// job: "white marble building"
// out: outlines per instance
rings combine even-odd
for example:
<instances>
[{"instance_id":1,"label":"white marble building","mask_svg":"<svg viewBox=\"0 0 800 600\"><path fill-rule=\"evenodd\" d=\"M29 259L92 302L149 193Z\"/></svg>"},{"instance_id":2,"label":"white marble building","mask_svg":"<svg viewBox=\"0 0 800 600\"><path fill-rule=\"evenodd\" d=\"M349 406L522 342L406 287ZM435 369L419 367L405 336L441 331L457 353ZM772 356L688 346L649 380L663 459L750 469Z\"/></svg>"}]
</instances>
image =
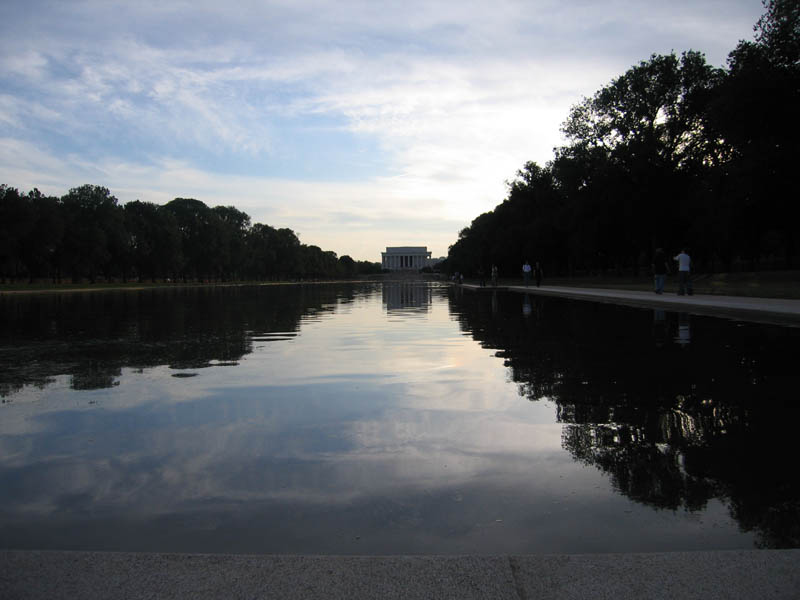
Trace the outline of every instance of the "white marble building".
<instances>
[{"instance_id":1,"label":"white marble building","mask_svg":"<svg viewBox=\"0 0 800 600\"><path fill-rule=\"evenodd\" d=\"M426 282L412 281L395 281L388 283L384 283L382 289L382 299L387 312L397 311L408 312L428 312L432 304L432 289Z\"/></svg>"},{"instance_id":2,"label":"white marble building","mask_svg":"<svg viewBox=\"0 0 800 600\"><path fill-rule=\"evenodd\" d=\"M428 251L426 246L420 247L387 247L385 252L382 252L382 268L390 270L418 270L429 265L432 253Z\"/></svg>"}]
</instances>

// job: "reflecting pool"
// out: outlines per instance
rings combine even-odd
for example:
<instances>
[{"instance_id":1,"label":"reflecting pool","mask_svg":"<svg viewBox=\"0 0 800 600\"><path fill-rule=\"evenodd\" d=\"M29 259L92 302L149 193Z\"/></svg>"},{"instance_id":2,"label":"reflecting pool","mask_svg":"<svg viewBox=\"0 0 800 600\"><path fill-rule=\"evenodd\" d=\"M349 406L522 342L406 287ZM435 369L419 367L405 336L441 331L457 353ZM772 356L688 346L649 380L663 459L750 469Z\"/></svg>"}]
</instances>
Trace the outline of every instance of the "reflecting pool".
<instances>
[{"instance_id":1,"label":"reflecting pool","mask_svg":"<svg viewBox=\"0 0 800 600\"><path fill-rule=\"evenodd\" d=\"M424 282L155 289L136 291L0 296L0 548L267 553L378 554L474 554L653 551L800 546L800 481L795 430L800 419L798 398L800 329L742 323L722 319L492 291L475 292Z\"/></svg>"}]
</instances>

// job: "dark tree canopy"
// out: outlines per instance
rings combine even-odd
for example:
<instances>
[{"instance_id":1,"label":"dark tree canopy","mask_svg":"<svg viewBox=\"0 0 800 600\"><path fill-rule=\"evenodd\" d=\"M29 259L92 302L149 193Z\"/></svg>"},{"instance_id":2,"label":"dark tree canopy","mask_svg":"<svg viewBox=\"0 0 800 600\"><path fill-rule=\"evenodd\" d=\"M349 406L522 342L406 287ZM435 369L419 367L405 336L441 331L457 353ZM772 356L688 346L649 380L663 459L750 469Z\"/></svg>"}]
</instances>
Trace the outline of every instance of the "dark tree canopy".
<instances>
[{"instance_id":1,"label":"dark tree canopy","mask_svg":"<svg viewBox=\"0 0 800 600\"><path fill-rule=\"evenodd\" d=\"M232 206L209 207L197 199L177 198L163 206L137 200L122 206L106 187L86 185L71 190L60 198L43 196L37 189L22 195L16 188L0 185L0 281L51 279L56 282L68 277L74 281L119 280L225 281L238 280L288 280L302 278L347 278L380 272L380 264L354 260L346 255L340 259L333 252L302 244L295 232L287 228L278 229L259 223L252 225L250 216Z\"/></svg>"},{"instance_id":2,"label":"dark tree canopy","mask_svg":"<svg viewBox=\"0 0 800 600\"><path fill-rule=\"evenodd\" d=\"M656 247L676 253L685 245L690 248L696 268L709 271L753 270L767 268L795 268L800 255L796 225L800 213L793 179L794 163L800 152L800 126L796 114L800 101L800 5L794 0L767 0L753 42L742 42L730 53L727 70L710 67L700 52L650 56L572 108L562 128L568 144L555 150L555 158L543 167L529 162L508 185L507 199L460 232L448 255L447 270L473 273L497 264L502 275L518 275L523 261L540 261L549 273L641 272L648 268Z\"/></svg>"}]
</instances>

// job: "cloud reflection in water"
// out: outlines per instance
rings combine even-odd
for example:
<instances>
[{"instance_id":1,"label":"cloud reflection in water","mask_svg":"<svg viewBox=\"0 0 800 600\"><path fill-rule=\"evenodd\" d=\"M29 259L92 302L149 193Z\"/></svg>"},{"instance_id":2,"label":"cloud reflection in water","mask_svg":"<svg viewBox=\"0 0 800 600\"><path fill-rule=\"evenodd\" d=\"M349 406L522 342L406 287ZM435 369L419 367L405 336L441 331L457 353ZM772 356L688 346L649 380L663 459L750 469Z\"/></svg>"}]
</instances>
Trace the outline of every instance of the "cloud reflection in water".
<instances>
[{"instance_id":1,"label":"cloud reflection in water","mask_svg":"<svg viewBox=\"0 0 800 600\"><path fill-rule=\"evenodd\" d=\"M22 382L9 382L0 427L0 532L9 547L182 551L365 553L481 553L655 550L749 547L754 539L731 516L722 475L693 510L701 513L653 512L650 506L664 506L657 485L672 482L659 467L645 484L646 465L669 465L683 439L692 447L707 445L710 430L700 423L691 398L680 411L662 409L659 395L645 399L638 379L619 369L587 370L595 339L576 319L619 319L607 327L618 336L606 367L628 350L649 356L642 346L653 327L642 310L643 330L630 333L641 313L605 308L600 316L591 308L555 300L530 299L531 312L505 306L521 297L452 295L448 288L422 287L422 296L410 295L414 315L388 308L386 287L367 286L201 291L170 296L169 322L158 317L162 299L157 293L109 301L120 313L75 347L108 346L98 368L114 370L119 385L91 390L74 389L74 369L86 359L79 351L60 364L61 354L45 354L40 364L55 366L50 372L21 370ZM189 379L173 379L176 363L204 365ZM578 327L559 342L545 323ZM43 342L34 336L19 349L33 358ZM680 450L694 478L697 470L690 450ZM714 404L709 415L737 409ZM30 387L44 375L57 383ZM647 445L631 446L627 439L647 439ZM692 343L690 351L704 338L694 330ZM54 330L70 330L70 316ZM626 484L625 472L633 472L636 485ZM528 403L528 393L550 398ZM113 335L120 327L131 333L128 338ZM631 463L630 450L641 451Z\"/></svg>"}]
</instances>

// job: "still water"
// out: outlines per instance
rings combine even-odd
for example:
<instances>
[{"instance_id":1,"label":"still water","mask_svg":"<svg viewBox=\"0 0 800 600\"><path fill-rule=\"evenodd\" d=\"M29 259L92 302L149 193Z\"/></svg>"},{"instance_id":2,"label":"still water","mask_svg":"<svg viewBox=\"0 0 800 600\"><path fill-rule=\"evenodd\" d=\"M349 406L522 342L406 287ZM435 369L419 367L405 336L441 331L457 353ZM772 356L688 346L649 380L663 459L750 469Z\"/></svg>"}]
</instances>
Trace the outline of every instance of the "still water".
<instances>
[{"instance_id":1,"label":"still water","mask_svg":"<svg viewBox=\"0 0 800 600\"><path fill-rule=\"evenodd\" d=\"M470 292L433 283L227 287L0 297L0 548L327 554L618 552L800 546L800 446L797 441L800 330L665 312L498 292Z\"/></svg>"}]
</instances>

